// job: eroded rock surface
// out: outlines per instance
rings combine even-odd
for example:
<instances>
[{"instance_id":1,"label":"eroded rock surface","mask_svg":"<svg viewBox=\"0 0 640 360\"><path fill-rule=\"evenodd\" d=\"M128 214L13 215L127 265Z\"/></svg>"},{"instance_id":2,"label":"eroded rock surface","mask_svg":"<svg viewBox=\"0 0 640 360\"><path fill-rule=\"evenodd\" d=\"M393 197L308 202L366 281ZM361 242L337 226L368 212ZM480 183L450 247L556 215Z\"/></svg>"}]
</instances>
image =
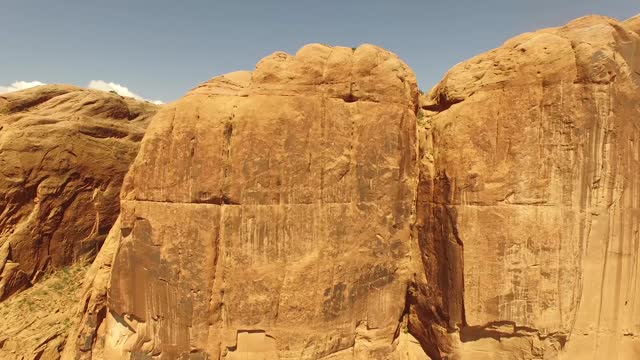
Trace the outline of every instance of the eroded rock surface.
<instances>
[{"instance_id":1,"label":"eroded rock surface","mask_svg":"<svg viewBox=\"0 0 640 360\"><path fill-rule=\"evenodd\" d=\"M465 359L640 359L638 261L640 221L640 105L640 39L634 18L625 23L604 17L592 16L578 19L561 28L547 29L518 36L497 49L455 66L423 100L421 116L423 140L418 207L419 239L440 250L425 258L425 269L435 268L442 276L427 278L427 286L434 286L442 295L428 301L440 312L439 325L456 335L440 337L444 346L459 341L460 356ZM451 349L441 345L440 353L447 354Z\"/></svg>"},{"instance_id":2,"label":"eroded rock surface","mask_svg":"<svg viewBox=\"0 0 640 360\"><path fill-rule=\"evenodd\" d=\"M30 286L45 274L83 259L92 259L96 254L119 213L119 194L123 177L136 154L150 115L156 112L158 106L124 98L118 95L99 91L92 91L70 86L48 85L17 92L0 95L0 301Z\"/></svg>"},{"instance_id":3,"label":"eroded rock surface","mask_svg":"<svg viewBox=\"0 0 640 360\"><path fill-rule=\"evenodd\" d=\"M111 234L120 245L110 268L110 284L100 292L88 291L87 299L92 306L76 339L79 357L102 356L106 358L156 358L299 359L388 359L410 352L427 357L403 329L404 300L411 278L410 251L416 183L416 114L418 94L414 73L393 54L367 44L355 49L314 44L304 47L294 56L278 52L262 60L254 72L237 72L213 79L157 114L146 136L139 155L124 183L120 226ZM104 321L95 315L108 308ZM106 298L105 306L92 299Z\"/></svg>"},{"instance_id":4,"label":"eroded rock surface","mask_svg":"<svg viewBox=\"0 0 640 360\"><path fill-rule=\"evenodd\" d=\"M122 213L88 275L80 325L68 340L65 356L71 359L497 359L640 359L638 275L640 185L636 177L640 169L640 41L637 16L625 22L594 16L579 19L563 27L520 35L497 49L455 66L428 95L419 96L412 71L392 53L367 45L353 49L313 44L303 48L294 56L278 52L262 60L254 72L238 72L215 78L164 109L155 118L122 189Z\"/></svg>"}]
</instances>

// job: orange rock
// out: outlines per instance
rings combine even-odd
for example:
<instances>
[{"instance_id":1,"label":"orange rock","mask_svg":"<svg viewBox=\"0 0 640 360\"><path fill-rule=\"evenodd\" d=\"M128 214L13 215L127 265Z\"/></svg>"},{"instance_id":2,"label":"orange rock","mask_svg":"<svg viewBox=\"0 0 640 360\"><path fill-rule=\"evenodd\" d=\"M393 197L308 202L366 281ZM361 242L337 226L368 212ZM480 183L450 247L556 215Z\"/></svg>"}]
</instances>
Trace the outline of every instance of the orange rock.
<instances>
[{"instance_id":1,"label":"orange rock","mask_svg":"<svg viewBox=\"0 0 640 360\"><path fill-rule=\"evenodd\" d=\"M250 358L350 358L354 353L360 358L397 358L397 349L413 352L417 349L398 339L411 272L410 244L416 183L416 117L418 94L414 73L393 54L368 44L354 49L314 44L303 47L294 57L280 52L261 60L255 72L232 73L207 82L156 115L143 142L141 151L125 180L120 224L111 234L120 244L112 266L104 321L96 325L94 311L84 317L84 328L73 338L84 357L95 343L106 359L154 355L169 359L187 356L237 359ZM90 289L86 296L91 305L94 298L105 298L106 287L99 294Z\"/></svg>"},{"instance_id":2,"label":"orange rock","mask_svg":"<svg viewBox=\"0 0 640 360\"><path fill-rule=\"evenodd\" d=\"M136 153L150 115L156 111L157 106L138 102L105 92L85 90L71 86L48 85L0 95L0 210L0 301L30 285L46 273L71 264L81 258L91 258L97 253L106 235L119 213L118 197L122 180Z\"/></svg>"},{"instance_id":3,"label":"orange rock","mask_svg":"<svg viewBox=\"0 0 640 360\"><path fill-rule=\"evenodd\" d=\"M640 14L639 14L625 21L625 25L635 32L640 34Z\"/></svg>"},{"instance_id":4,"label":"orange rock","mask_svg":"<svg viewBox=\"0 0 640 360\"><path fill-rule=\"evenodd\" d=\"M430 93L419 97L414 75L394 54L368 44L354 49L313 44L304 47L294 56L278 52L261 60L254 72L236 72L210 80L156 114L123 186L121 214L87 276L80 325L67 340L63 358L254 359L639 359L638 279L640 137L638 97L640 84L640 41L636 17L624 22L592 15L560 27L517 36L498 48L455 66Z\"/></svg>"},{"instance_id":5,"label":"orange rock","mask_svg":"<svg viewBox=\"0 0 640 360\"><path fill-rule=\"evenodd\" d=\"M530 359L534 358L601 359L607 358L640 359L638 312L638 235L640 220L639 144L640 36L624 23L606 17L592 16L575 20L564 27L525 34L508 41L501 47L455 66L423 100L424 145L417 210L419 234L430 244L447 244L425 257L426 285L418 289L441 317L417 317L416 333L428 334L434 318L447 331L437 340L417 336L424 344L455 343L458 331L461 339L455 350L463 359ZM428 274L441 274L436 287L430 282ZM440 346L442 356L451 351L451 346Z\"/></svg>"}]
</instances>

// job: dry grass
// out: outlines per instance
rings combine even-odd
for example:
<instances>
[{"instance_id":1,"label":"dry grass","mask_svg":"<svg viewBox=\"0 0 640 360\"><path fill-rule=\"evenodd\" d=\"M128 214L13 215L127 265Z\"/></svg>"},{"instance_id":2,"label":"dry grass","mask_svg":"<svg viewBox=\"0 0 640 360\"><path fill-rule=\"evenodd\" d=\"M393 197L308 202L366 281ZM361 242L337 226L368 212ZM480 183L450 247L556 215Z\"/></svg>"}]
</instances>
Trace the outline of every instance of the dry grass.
<instances>
[{"instance_id":1,"label":"dry grass","mask_svg":"<svg viewBox=\"0 0 640 360\"><path fill-rule=\"evenodd\" d=\"M64 342L64 337L72 325L78 302L78 298L83 277L88 267L88 264L77 264L59 270L43 279L31 288L13 296L0 304L0 359L18 359L22 356L28 358L52 346L57 347Z\"/></svg>"}]
</instances>

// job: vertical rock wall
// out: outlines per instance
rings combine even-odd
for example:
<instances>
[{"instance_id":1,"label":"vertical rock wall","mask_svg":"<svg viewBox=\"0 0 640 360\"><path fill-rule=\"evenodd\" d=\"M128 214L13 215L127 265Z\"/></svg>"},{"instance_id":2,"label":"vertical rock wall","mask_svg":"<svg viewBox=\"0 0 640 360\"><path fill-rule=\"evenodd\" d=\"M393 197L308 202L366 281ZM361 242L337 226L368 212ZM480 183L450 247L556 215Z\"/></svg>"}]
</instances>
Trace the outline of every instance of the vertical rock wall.
<instances>
[{"instance_id":1,"label":"vertical rock wall","mask_svg":"<svg viewBox=\"0 0 640 360\"><path fill-rule=\"evenodd\" d=\"M317 45L306 46L293 56L278 52L262 60L255 71L233 73L208 81L157 115L123 187L121 216L88 276L82 322L65 347L69 358L254 359L634 359L640 357L638 310L639 189L640 143L640 40L637 17L626 22L594 16L579 19L563 27L519 35L499 48L455 66L430 93L419 98L413 72L394 55L368 44L355 49Z\"/></svg>"},{"instance_id":2,"label":"vertical rock wall","mask_svg":"<svg viewBox=\"0 0 640 360\"><path fill-rule=\"evenodd\" d=\"M638 180L640 126L638 100L640 85L640 37L625 24L612 19L594 16L579 19L561 28L544 30L515 37L502 47L455 66L423 101L425 145L422 172L427 183L417 197L427 196L435 205L423 205L427 208L445 209L452 216L443 222L439 216L423 218L425 237L450 245L457 238L464 253L464 292L447 295L448 304L436 304L443 312L452 311L450 303L464 300L464 318L455 306L455 324L448 325L450 330L459 329L462 358L489 359L497 357L513 359L556 358L564 353L567 359L638 358L638 269L640 184ZM460 279L459 267L448 265L449 287ZM441 232L448 219L455 223L453 231Z\"/></svg>"},{"instance_id":3,"label":"vertical rock wall","mask_svg":"<svg viewBox=\"0 0 640 360\"><path fill-rule=\"evenodd\" d=\"M121 241L111 272L107 306L108 312L101 325L93 322L100 317L86 317L80 348L86 356L94 341L103 342L105 358L133 358L153 356L164 359L190 358L280 358L284 359L351 358L389 359L402 346L404 303L410 280L410 252L416 183L416 115L418 92L413 72L393 54L368 44L356 49L309 44L293 56L278 52L260 61L255 72L232 73L207 82L176 103L165 108L154 119L140 152L125 181L120 225L111 233Z\"/></svg>"}]
</instances>

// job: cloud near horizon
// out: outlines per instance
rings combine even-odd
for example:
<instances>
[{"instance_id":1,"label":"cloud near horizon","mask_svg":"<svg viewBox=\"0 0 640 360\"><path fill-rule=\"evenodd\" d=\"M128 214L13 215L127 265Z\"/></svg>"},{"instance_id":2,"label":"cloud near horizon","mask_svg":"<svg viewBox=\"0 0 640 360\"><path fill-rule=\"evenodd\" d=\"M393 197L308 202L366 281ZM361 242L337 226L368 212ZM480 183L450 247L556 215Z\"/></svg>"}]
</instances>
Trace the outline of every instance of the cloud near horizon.
<instances>
[{"instance_id":1,"label":"cloud near horizon","mask_svg":"<svg viewBox=\"0 0 640 360\"><path fill-rule=\"evenodd\" d=\"M38 81L16 81L11 84L12 85L6 86L0 86L0 94L5 93L11 92L18 91L41 85L45 85L45 83Z\"/></svg>"},{"instance_id":2,"label":"cloud near horizon","mask_svg":"<svg viewBox=\"0 0 640 360\"><path fill-rule=\"evenodd\" d=\"M163 102L159 100L150 100L145 98L130 90L126 87L120 84L98 80L91 80L87 86L90 89L105 91L107 92L114 91L120 95L133 98L142 101L148 101L155 104L163 104ZM47 84L39 81L16 81L8 86L0 86L0 94L18 91L41 85L45 85Z\"/></svg>"},{"instance_id":3,"label":"cloud near horizon","mask_svg":"<svg viewBox=\"0 0 640 360\"><path fill-rule=\"evenodd\" d=\"M138 100L144 101L148 101L155 104L163 104L163 102L159 100L149 100L131 91L126 87L120 84L115 83L111 82L107 82L102 80L91 80L87 87L91 89L99 90L108 92L110 91L114 91L122 96L131 97Z\"/></svg>"}]
</instances>

